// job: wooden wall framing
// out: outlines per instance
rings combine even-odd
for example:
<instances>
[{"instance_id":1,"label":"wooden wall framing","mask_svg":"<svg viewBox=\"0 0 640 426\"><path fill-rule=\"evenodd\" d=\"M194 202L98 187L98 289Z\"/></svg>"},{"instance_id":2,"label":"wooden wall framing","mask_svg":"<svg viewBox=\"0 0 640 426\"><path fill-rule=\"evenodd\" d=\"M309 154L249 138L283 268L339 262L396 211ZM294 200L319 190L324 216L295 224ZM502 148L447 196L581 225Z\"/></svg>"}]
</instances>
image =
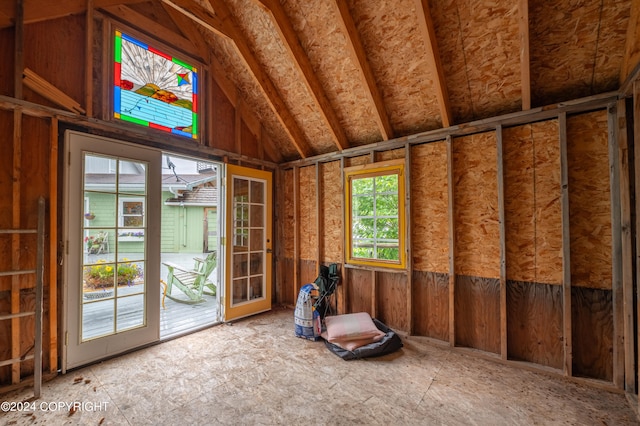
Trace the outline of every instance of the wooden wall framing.
<instances>
[{"instance_id":1,"label":"wooden wall framing","mask_svg":"<svg viewBox=\"0 0 640 426\"><path fill-rule=\"evenodd\" d=\"M621 198L630 196L624 167L626 152L619 134L625 132L624 115L614 104L604 102L597 106L575 111L557 110L556 114L518 123L497 121L493 127L421 142L372 147L370 151L355 148L338 159L333 155L283 165L283 174L307 174L292 188L285 185L283 199L290 194L321 193L288 223L295 223L300 244L315 244L317 248L305 248L306 257L289 252L282 264L308 271L305 280L321 264L344 260L342 247L327 240L345 244L338 232L344 222L337 210L339 198L327 199L327 188L337 188L344 167L403 157L409 166L407 184L410 263L406 270L394 271L343 264L340 313L365 311L412 338L427 338L463 350L472 350L505 362L528 366L574 378L585 377L616 388L635 386L635 377L624 376L631 348L625 348L623 337L634 330L628 311L623 315L622 302L631 270L630 265L621 266L622 231L628 227L629 207L617 208ZM306 210L313 204L318 209L316 215ZM315 236L324 236L321 244Z\"/></svg>"}]
</instances>

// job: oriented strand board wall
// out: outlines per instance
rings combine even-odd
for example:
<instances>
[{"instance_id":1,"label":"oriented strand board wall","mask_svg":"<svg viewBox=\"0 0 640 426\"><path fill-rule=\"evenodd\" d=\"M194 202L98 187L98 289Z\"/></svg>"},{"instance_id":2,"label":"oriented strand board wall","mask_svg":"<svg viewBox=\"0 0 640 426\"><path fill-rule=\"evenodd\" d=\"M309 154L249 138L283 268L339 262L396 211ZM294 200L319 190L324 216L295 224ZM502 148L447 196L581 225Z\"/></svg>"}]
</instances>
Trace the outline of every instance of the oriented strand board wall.
<instances>
[{"instance_id":1,"label":"oriented strand board wall","mask_svg":"<svg viewBox=\"0 0 640 426\"><path fill-rule=\"evenodd\" d=\"M344 241L342 236L343 220L343 197L341 172L339 160L333 162L321 164L321 202L322 232L321 236L323 249L323 262L331 263L336 262L342 262L344 251Z\"/></svg>"},{"instance_id":2,"label":"oriented strand board wall","mask_svg":"<svg viewBox=\"0 0 640 426\"><path fill-rule=\"evenodd\" d=\"M414 270L444 273L449 273L449 224L447 162L447 147L445 142L437 142L411 147L411 192L410 196L411 204L411 249Z\"/></svg>"},{"instance_id":3,"label":"oriented strand board wall","mask_svg":"<svg viewBox=\"0 0 640 426\"><path fill-rule=\"evenodd\" d=\"M496 140L495 133L484 133L453 139L454 210L455 220L455 274L491 278L499 278L500 241L498 215Z\"/></svg>"},{"instance_id":4,"label":"oriented strand board wall","mask_svg":"<svg viewBox=\"0 0 640 426\"><path fill-rule=\"evenodd\" d=\"M555 368L561 368L563 363L562 280L562 233L559 134L558 119L505 129L503 133L503 153L507 290L507 358L535 363Z\"/></svg>"},{"instance_id":5,"label":"oriented strand board wall","mask_svg":"<svg viewBox=\"0 0 640 426\"><path fill-rule=\"evenodd\" d=\"M299 197L299 223L300 249L300 258L307 260L316 260L318 251L317 228L317 213L316 198L317 194L316 187L316 168L313 166L299 168L299 187L298 191Z\"/></svg>"},{"instance_id":6,"label":"oriented strand board wall","mask_svg":"<svg viewBox=\"0 0 640 426\"><path fill-rule=\"evenodd\" d=\"M503 151L507 279L509 280L562 285L562 240L560 162L558 120L550 120L517 127L505 129L503 133Z\"/></svg>"},{"instance_id":7,"label":"oriented strand board wall","mask_svg":"<svg viewBox=\"0 0 640 426\"><path fill-rule=\"evenodd\" d=\"M405 158L405 151L404 147L399 149L391 150L387 151L377 152L375 158L376 162L393 160L396 159L401 159Z\"/></svg>"},{"instance_id":8,"label":"oriented strand board wall","mask_svg":"<svg viewBox=\"0 0 640 426\"><path fill-rule=\"evenodd\" d=\"M573 286L606 289L612 289L612 247L611 204L608 155L608 134L607 111L601 110L595 112L569 117L567 121L567 138L569 185L571 280Z\"/></svg>"},{"instance_id":9,"label":"oriented strand board wall","mask_svg":"<svg viewBox=\"0 0 640 426\"><path fill-rule=\"evenodd\" d=\"M284 178L284 188L282 188L282 192L284 198L280 215L285 224L289 224L289 226L284 226L283 233L284 240L280 243L284 245L284 258L294 259L294 232L293 225L295 222L294 202L293 198L294 194L293 181L294 174L293 170L287 170L283 172Z\"/></svg>"}]
</instances>

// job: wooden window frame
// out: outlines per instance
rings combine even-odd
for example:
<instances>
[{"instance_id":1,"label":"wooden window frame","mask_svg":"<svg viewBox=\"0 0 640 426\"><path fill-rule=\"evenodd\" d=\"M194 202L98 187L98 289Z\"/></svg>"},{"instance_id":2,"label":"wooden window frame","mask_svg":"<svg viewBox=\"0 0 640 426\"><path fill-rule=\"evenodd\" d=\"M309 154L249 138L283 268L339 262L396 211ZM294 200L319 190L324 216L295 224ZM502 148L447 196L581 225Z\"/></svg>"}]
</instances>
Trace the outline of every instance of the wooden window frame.
<instances>
[{"instance_id":1,"label":"wooden window frame","mask_svg":"<svg viewBox=\"0 0 640 426\"><path fill-rule=\"evenodd\" d=\"M349 167L344 169L345 207L345 263L350 264L384 268L401 269L406 269L406 239L405 194L405 163L404 159L399 159L385 162L381 162L360 166ZM396 175L398 180L398 261L370 258L354 257L353 253L352 216L352 181L355 179L381 176Z\"/></svg>"}]
</instances>

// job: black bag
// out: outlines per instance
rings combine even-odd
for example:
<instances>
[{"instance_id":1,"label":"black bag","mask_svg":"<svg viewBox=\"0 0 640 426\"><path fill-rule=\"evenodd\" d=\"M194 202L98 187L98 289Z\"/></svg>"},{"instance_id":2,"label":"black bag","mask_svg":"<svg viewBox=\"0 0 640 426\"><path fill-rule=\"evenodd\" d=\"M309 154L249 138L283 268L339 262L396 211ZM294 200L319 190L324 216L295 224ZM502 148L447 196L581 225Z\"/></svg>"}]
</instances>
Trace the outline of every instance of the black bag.
<instances>
[{"instance_id":1,"label":"black bag","mask_svg":"<svg viewBox=\"0 0 640 426\"><path fill-rule=\"evenodd\" d=\"M385 333L385 335L380 341L362 346L352 351L347 350L336 345L324 339L325 344L329 350L344 360L350 360L362 358L382 356L399 350L403 345L400 337L383 323L373 317L373 321L377 328Z\"/></svg>"},{"instance_id":2,"label":"black bag","mask_svg":"<svg viewBox=\"0 0 640 426\"><path fill-rule=\"evenodd\" d=\"M315 309L320 315L321 319L324 319L327 314L333 312L329 299L331 295L333 295L340 280L340 276L338 272L338 265L334 263L328 266L320 265L319 271L319 275L314 282L319 290L319 296L314 305Z\"/></svg>"}]
</instances>

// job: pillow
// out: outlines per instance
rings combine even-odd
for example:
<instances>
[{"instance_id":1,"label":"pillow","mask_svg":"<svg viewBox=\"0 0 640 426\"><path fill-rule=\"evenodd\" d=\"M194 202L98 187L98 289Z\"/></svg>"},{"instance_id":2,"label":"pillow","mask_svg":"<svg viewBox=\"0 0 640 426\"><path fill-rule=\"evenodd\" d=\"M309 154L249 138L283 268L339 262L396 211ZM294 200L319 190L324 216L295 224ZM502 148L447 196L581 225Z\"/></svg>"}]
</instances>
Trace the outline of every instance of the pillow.
<instances>
[{"instance_id":1,"label":"pillow","mask_svg":"<svg viewBox=\"0 0 640 426\"><path fill-rule=\"evenodd\" d=\"M378 341L386 334L375 326L369 314L365 312L325 317L326 332L327 334L327 340L331 342L338 341L344 342L351 341L375 341L371 339L377 338Z\"/></svg>"}]
</instances>

